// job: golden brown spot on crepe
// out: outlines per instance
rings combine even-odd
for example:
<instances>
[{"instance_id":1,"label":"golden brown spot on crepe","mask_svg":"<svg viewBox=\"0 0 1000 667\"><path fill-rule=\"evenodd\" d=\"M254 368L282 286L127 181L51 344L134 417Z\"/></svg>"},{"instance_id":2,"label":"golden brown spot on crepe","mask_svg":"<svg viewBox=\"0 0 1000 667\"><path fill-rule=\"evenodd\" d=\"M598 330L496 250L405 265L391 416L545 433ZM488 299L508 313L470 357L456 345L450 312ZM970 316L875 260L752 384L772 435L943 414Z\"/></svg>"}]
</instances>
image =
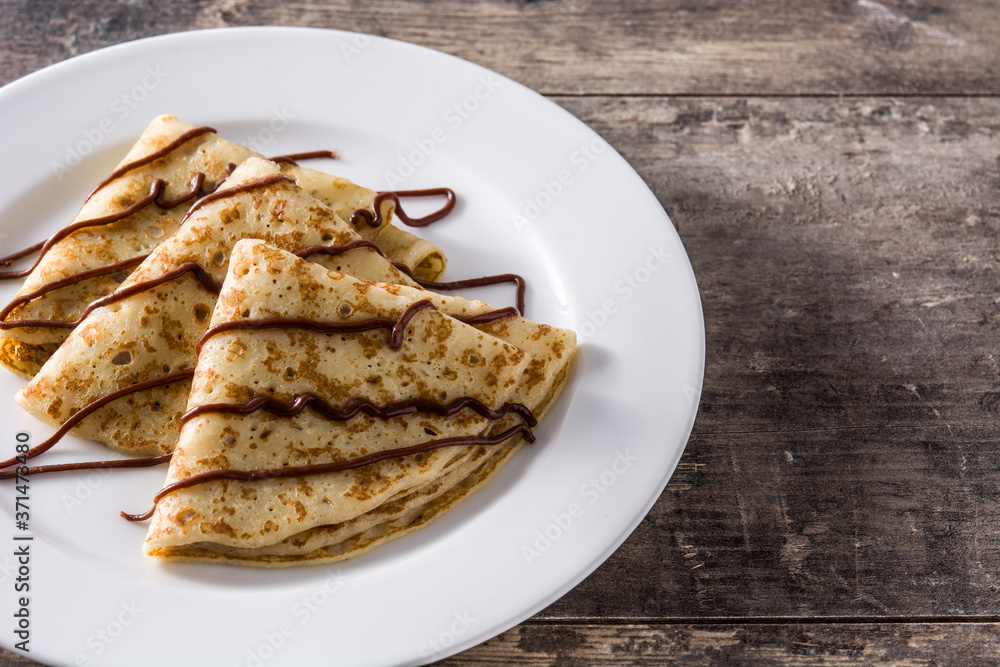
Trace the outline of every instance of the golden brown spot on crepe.
<instances>
[{"instance_id":1,"label":"golden brown spot on crepe","mask_svg":"<svg viewBox=\"0 0 1000 667\"><path fill-rule=\"evenodd\" d=\"M57 397L50 403L46 410L47 414L56 419L60 419L60 408L62 407L63 401L62 397Z\"/></svg>"},{"instance_id":2,"label":"golden brown spot on crepe","mask_svg":"<svg viewBox=\"0 0 1000 667\"><path fill-rule=\"evenodd\" d=\"M211 313L210 309L207 305L199 303L194 308L193 312L195 320L200 323L205 321Z\"/></svg>"},{"instance_id":3,"label":"golden brown spot on crepe","mask_svg":"<svg viewBox=\"0 0 1000 667\"><path fill-rule=\"evenodd\" d=\"M229 464L229 460L225 454L219 454L209 459L199 459L194 463L200 468L211 470L228 470L232 467ZM228 443L230 446L236 442Z\"/></svg>"},{"instance_id":4,"label":"golden brown spot on crepe","mask_svg":"<svg viewBox=\"0 0 1000 667\"><path fill-rule=\"evenodd\" d=\"M225 360L232 362L242 357L245 353L247 349L246 345L241 341L237 340L230 343L226 350Z\"/></svg>"},{"instance_id":5,"label":"golden brown spot on crepe","mask_svg":"<svg viewBox=\"0 0 1000 667\"><path fill-rule=\"evenodd\" d=\"M223 430L220 439L226 446L231 447L235 445L238 441L238 432L230 426L226 426Z\"/></svg>"},{"instance_id":6,"label":"golden brown spot on crepe","mask_svg":"<svg viewBox=\"0 0 1000 667\"><path fill-rule=\"evenodd\" d=\"M188 327L182 322L176 319L171 319L163 318L160 322L159 336L166 342L168 349L173 350L184 351L189 349L192 346L184 340L184 336L187 332Z\"/></svg>"},{"instance_id":7,"label":"golden brown spot on crepe","mask_svg":"<svg viewBox=\"0 0 1000 667\"><path fill-rule=\"evenodd\" d=\"M113 207L124 209L135 203L135 199L127 193L121 193L114 196L111 201Z\"/></svg>"},{"instance_id":8,"label":"golden brown spot on crepe","mask_svg":"<svg viewBox=\"0 0 1000 667\"><path fill-rule=\"evenodd\" d=\"M279 199L272 202L272 203L269 209L270 214L275 218L284 222L283 215L287 204L286 200Z\"/></svg>"},{"instance_id":9,"label":"golden brown spot on crepe","mask_svg":"<svg viewBox=\"0 0 1000 667\"><path fill-rule=\"evenodd\" d=\"M61 343L34 344L16 340L11 338L7 338L0 341L0 362L25 377L30 377L36 374L44 363L55 351Z\"/></svg>"},{"instance_id":10,"label":"golden brown spot on crepe","mask_svg":"<svg viewBox=\"0 0 1000 667\"><path fill-rule=\"evenodd\" d=\"M221 519L214 522L203 522L200 526L202 533L217 534L223 534L235 539L236 537L236 532L233 527L228 524L225 519Z\"/></svg>"},{"instance_id":11,"label":"golden brown spot on crepe","mask_svg":"<svg viewBox=\"0 0 1000 667\"><path fill-rule=\"evenodd\" d=\"M546 363L543 359L532 358L529 363L522 376L523 385L526 391L529 391L541 382L545 381L546 375Z\"/></svg>"},{"instance_id":12,"label":"golden brown spot on crepe","mask_svg":"<svg viewBox=\"0 0 1000 667\"><path fill-rule=\"evenodd\" d=\"M356 340L362 349L363 356L367 359L372 359L378 356L385 348L384 332L382 336L378 336L379 332L366 332L365 334L356 336Z\"/></svg>"},{"instance_id":13,"label":"golden brown spot on crepe","mask_svg":"<svg viewBox=\"0 0 1000 667\"><path fill-rule=\"evenodd\" d=\"M190 508L185 508L177 513L175 516L175 522L180 525L185 525L198 516L198 512Z\"/></svg>"},{"instance_id":14,"label":"golden brown spot on crepe","mask_svg":"<svg viewBox=\"0 0 1000 667\"><path fill-rule=\"evenodd\" d=\"M539 324L537 330L531 335L530 340L537 341L544 337L547 334L552 331L552 327L548 325L544 324Z\"/></svg>"}]
</instances>

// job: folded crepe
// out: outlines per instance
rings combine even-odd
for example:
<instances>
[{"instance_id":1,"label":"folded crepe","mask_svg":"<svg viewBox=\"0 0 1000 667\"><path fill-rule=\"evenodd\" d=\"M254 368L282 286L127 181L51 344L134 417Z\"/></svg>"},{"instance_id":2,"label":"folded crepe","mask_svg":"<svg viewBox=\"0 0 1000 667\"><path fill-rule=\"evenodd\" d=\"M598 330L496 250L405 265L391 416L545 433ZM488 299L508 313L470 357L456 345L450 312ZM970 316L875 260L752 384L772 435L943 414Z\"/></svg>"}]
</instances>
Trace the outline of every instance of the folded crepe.
<instances>
[{"instance_id":1,"label":"folded crepe","mask_svg":"<svg viewBox=\"0 0 1000 667\"><path fill-rule=\"evenodd\" d=\"M70 226L50 238L15 298L0 314L0 365L30 379L68 335L79 316L91 302L114 291L154 248L173 233L193 201L215 189L233 166L258 155L247 148L218 137L210 128L196 128L167 115L154 119L114 172L93 191ZM364 239L375 240L391 221L395 205L391 198L378 201L380 216L354 216L355 212L372 210L377 193L339 178L284 162L280 169L346 221L355 220L355 229ZM433 280L433 272L445 266L440 248L402 230L395 230L386 246L390 257L411 264L417 275ZM374 217L378 224L373 227L367 220Z\"/></svg>"},{"instance_id":2,"label":"folded crepe","mask_svg":"<svg viewBox=\"0 0 1000 667\"><path fill-rule=\"evenodd\" d=\"M272 567L333 561L356 555L426 524L488 481L519 446L532 416L541 417L561 390L575 346L574 333L540 325L483 304L402 286L364 281L325 268L256 241L238 242L199 357L185 421L144 546L146 554L165 560L212 561ZM399 451L456 438L473 438L471 442L405 455ZM359 457L382 459L353 469L326 471L321 468L359 461ZM485 327L524 341L529 352L482 331ZM347 331L336 327L382 321L379 329ZM413 400L424 402L416 410L391 411ZM479 407L443 410L473 398ZM361 401L369 408L352 415L349 407ZM446 314L448 310L466 320L480 320L474 327ZM270 471L261 479L245 479L252 471ZM249 410L254 404L272 406L266 410ZM289 409L307 399L308 408Z\"/></svg>"},{"instance_id":3,"label":"folded crepe","mask_svg":"<svg viewBox=\"0 0 1000 667\"><path fill-rule=\"evenodd\" d=\"M341 246L361 239L355 229L281 173L277 164L251 157L238 167L216 193L202 200L176 232L155 248L110 298L120 299L92 310L37 373L15 396L19 405L37 418L60 425L86 406L114 392L193 369L197 339L206 328L235 243L242 238L262 239L291 252L316 245ZM85 418L71 433L103 443L116 450L134 455L155 455L172 451L176 438L178 416L183 412L191 380L180 376L175 382L122 397ZM349 252L320 258L332 266L369 279L415 284L371 247L363 246Z\"/></svg>"},{"instance_id":4,"label":"folded crepe","mask_svg":"<svg viewBox=\"0 0 1000 667\"><path fill-rule=\"evenodd\" d=\"M276 165L253 157L236 169L214 198L193 211L190 218L131 274L113 296L122 300L94 309L38 373L15 397L19 405L41 420L60 426L71 418L78 421L71 433L132 455L159 455L173 450L190 388L190 375L195 364L197 341L206 328L217 296L198 277L195 267L204 272L208 282L222 282L233 246L243 238L259 239L290 252L320 244L332 250L310 256L328 268L366 279L404 285L413 298L432 298L438 308L451 315L477 315L494 309L485 303L425 292L360 237L353 228L296 185L282 178ZM477 324L477 328L530 352L531 356L521 390L531 390L531 401L540 406L558 368L545 360L552 355L572 355L573 334L518 317ZM115 393L121 396L89 413L89 406ZM172 277L161 284L149 287L152 282Z\"/></svg>"}]
</instances>

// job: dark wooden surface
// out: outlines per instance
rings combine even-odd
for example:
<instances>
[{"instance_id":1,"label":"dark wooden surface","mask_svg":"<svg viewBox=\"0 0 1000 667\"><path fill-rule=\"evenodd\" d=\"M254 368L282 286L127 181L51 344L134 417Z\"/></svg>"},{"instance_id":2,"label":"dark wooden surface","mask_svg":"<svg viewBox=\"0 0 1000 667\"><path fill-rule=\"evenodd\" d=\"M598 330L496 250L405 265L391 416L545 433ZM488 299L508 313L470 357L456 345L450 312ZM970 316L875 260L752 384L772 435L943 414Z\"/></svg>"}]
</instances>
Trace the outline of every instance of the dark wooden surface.
<instances>
[{"instance_id":1,"label":"dark wooden surface","mask_svg":"<svg viewBox=\"0 0 1000 667\"><path fill-rule=\"evenodd\" d=\"M582 0L287 3L210 0L193 3L0 1L0 84L76 54L146 35L228 25L303 25L361 30L431 46L491 67L548 95L601 133L644 176L674 221L695 267L704 303L708 352L704 394L695 429L679 469L653 510L616 554L576 589L523 625L441 664L461 665L999 664L1000 652L1000 401L1000 4L968 1L686 2L675 0L590 3ZM17 656L3 654L0 665L25 664Z\"/></svg>"}]
</instances>

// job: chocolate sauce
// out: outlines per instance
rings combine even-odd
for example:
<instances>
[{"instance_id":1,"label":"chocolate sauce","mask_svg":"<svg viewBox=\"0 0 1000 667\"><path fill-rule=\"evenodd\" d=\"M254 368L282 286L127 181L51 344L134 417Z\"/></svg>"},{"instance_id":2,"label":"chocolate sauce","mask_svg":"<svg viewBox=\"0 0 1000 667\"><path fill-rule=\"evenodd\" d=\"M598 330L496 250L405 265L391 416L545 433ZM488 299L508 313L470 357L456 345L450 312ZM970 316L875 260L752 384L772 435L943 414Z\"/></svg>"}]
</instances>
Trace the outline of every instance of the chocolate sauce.
<instances>
[{"instance_id":1,"label":"chocolate sauce","mask_svg":"<svg viewBox=\"0 0 1000 667\"><path fill-rule=\"evenodd\" d=\"M202 189L205 176L199 172L192 177L192 190L176 199L170 200L163 200L164 181L156 178L152 183L149 195L126 209L115 214L70 225L48 239L16 253L0 259L0 265L7 266L15 260L40 250L41 254L30 268L23 271L0 272L0 280L27 276L36 267L47 252L58 241L81 228L110 224L122 219L155 202L162 208L167 209L181 204L201 194L207 194ZM148 155L119 167L97 185L86 198L85 203L91 199L96 192L123 175L166 156L184 144L202 135L216 132L212 127L201 127L189 130L162 148ZM216 189L221 181L215 184Z\"/></svg>"},{"instance_id":2,"label":"chocolate sauce","mask_svg":"<svg viewBox=\"0 0 1000 667\"><path fill-rule=\"evenodd\" d=\"M383 451L342 461L314 465L249 471L227 470L219 470L196 474L163 487L154 498L154 505L148 512L138 515L121 512L121 516L130 521L142 521L150 518L162 498L175 491L213 481L224 480L249 481L295 477L357 469L393 458L399 458L432 451L448 446L486 446L499 444L518 434L522 435L529 443L534 442L535 437L530 427L525 424L519 424L495 436L463 436L433 440L408 447Z\"/></svg>"},{"instance_id":3,"label":"chocolate sauce","mask_svg":"<svg viewBox=\"0 0 1000 667\"><path fill-rule=\"evenodd\" d=\"M18 307L38 298L49 292L97 277L114 274L124 269L130 268L141 263L149 255L141 255L117 263L81 272L46 284L36 290L16 298L0 311L0 323Z\"/></svg>"},{"instance_id":4,"label":"chocolate sauce","mask_svg":"<svg viewBox=\"0 0 1000 667\"><path fill-rule=\"evenodd\" d=\"M332 246L314 245L305 247L295 251L293 254L304 259L316 254L321 254L329 256L338 256L356 248L364 247L372 250L384 258L387 257L375 242L363 239L356 239L340 245Z\"/></svg>"},{"instance_id":5,"label":"chocolate sauce","mask_svg":"<svg viewBox=\"0 0 1000 667\"><path fill-rule=\"evenodd\" d=\"M227 197L278 183L286 182L294 184L294 180L282 174L273 174L268 176L253 180L234 187L223 190L218 190L201 198L194 202L183 219L182 223L189 219L194 212L208 204Z\"/></svg>"},{"instance_id":6,"label":"chocolate sauce","mask_svg":"<svg viewBox=\"0 0 1000 667\"><path fill-rule=\"evenodd\" d=\"M23 457L32 458L49 450L76 425L85 418L102 407L122 397L147 389L155 388L177 382L191 380L194 375L194 369L190 369L175 372L128 386L110 393L97 399L85 406L69 417L49 439L31 449L25 454L0 462L0 469L7 468L17 465Z\"/></svg>"},{"instance_id":7,"label":"chocolate sauce","mask_svg":"<svg viewBox=\"0 0 1000 667\"><path fill-rule=\"evenodd\" d=\"M195 262L186 262L156 278L121 288L114 292L94 301L86 308L78 319L74 321L42 320L19 320L10 322L0 321L0 329L6 330L24 327L53 328L74 328L80 325L90 313L97 309L120 301L140 293L157 287L188 273L192 273L205 289L216 294L221 291L221 284L217 282Z\"/></svg>"},{"instance_id":8,"label":"chocolate sauce","mask_svg":"<svg viewBox=\"0 0 1000 667\"><path fill-rule=\"evenodd\" d=\"M393 266L412 279L422 287L441 291L454 290L512 282L516 285L516 301L519 314L523 316L524 312L524 297L526 282L520 275L508 273L464 280L444 282L428 281L416 277L408 266L399 262L391 262ZM324 246L316 245L303 248L293 253L302 258L307 258L316 254L322 254L330 256L337 256L355 248L363 247L370 248L386 259L384 252L372 241L360 239L337 246Z\"/></svg>"},{"instance_id":9,"label":"chocolate sauce","mask_svg":"<svg viewBox=\"0 0 1000 667\"><path fill-rule=\"evenodd\" d=\"M508 273L477 278L444 282L427 281L418 278L414 278L421 286L429 289L442 291L463 289L467 288L494 285L512 281L516 286L516 307L519 314L523 316L525 305L525 295L526 282L520 275Z\"/></svg>"},{"instance_id":10,"label":"chocolate sauce","mask_svg":"<svg viewBox=\"0 0 1000 667\"><path fill-rule=\"evenodd\" d=\"M96 461L48 465L30 467L24 466L18 466L17 468L0 471L0 479L11 479L21 475L34 475L55 472L101 469L135 468L150 467L169 462L172 456L172 452L161 456L127 459Z\"/></svg>"},{"instance_id":11,"label":"chocolate sauce","mask_svg":"<svg viewBox=\"0 0 1000 667\"><path fill-rule=\"evenodd\" d=\"M353 213L349 221L356 226L365 221L370 227L377 228L382 226L385 220L381 211L381 205L384 200L392 200L396 205L395 216L410 227L424 227L445 217L452 211L456 203L456 196L454 191L449 188L434 188L421 190L379 192L373 199L371 210L359 209ZM447 201L441 209L421 218L410 218L401 207L400 198L405 197L429 197L432 196L447 196Z\"/></svg>"},{"instance_id":12,"label":"chocolate sauce","mask_svg":"<svg viewBox=\"0 0 1000 667\"><path fill-rule=\"evenodd\" d=\"M41 241L27 248L0 259L0 266L8 266L15 261L41 249L46 241Z\"/></svg>"},{"instance_id":13,"label":"chocolate sauce","mask_svg":"<svg viewBox=\"0 0 1000 667\"><path fill-rule=\"evenodd\" d=\"M268 318L222 322L208 328L198 341L197 349L199 353L205 342L212 337L224 332L238 330L259 330L293 328L310 330L326 334L363 332L378 329L387 329L391 331L389 345L394 349L400 349L407 324L419 311L428 308L436 310L430 300L423 299L410 304L397 319L377 318L354 322L324 322L302 318Z\"/></svg>"},{"instance_id":14,"label":"chocolate sauce","mask_svg":"<svg viewBox=\"0 0 1000 667\"><path fill-rule=\"evenodd\" d=\"M370 249L388 261L388 258L383 251L375 242L363 239L356 239L340 245L330 246L315 245L302 248L292 253L304 259L319 254L330 256L338 256L356 248L364 247ZM421 279L416 278L410 268L406 265L400 262L390 262L395 268L406 275L419 284Z\"/></svg>"},{"instance_id":15,"label":"chocolate sauce","mask_svg":"<svg viewBox=\"0 0 1000 667\"><path fill-rule=\"evenodd\" d=\"M202 346L211 338L225 332L241 330L304 329L326 334L341 333L354 333L386 328L391 331L389 345L394 349L400 349L407 324L417 312L426 308L436 309L430 299L422 299L409 305L397 320L377 318L354 322L324 322L302 318L270 318L239 320L222 322L208 328L198 341L197 349L200 354ZM518 315L516 308L505 308L476 315L453 318L468 324L485 323Z\"/></svg>"},{"instance_id":16,"label":"chocolate sauce","mask_svg":"<svg viewBox=\"0 0 1000 667\"><path fill-rule=\"evenodd\" d=\"M356 398L351 400L342 408L336 408L320 397L310 392L305 392L297 395L291 403L286 403L267 395L258 394L244 403L218 403L195 406L184 413L180 420L182 424L201 414L216 413L247 415L263 410L281 417L291 417L299 414L307 409L311 409L332 421L347 421L362 413L385 420L420 412L448 417L453 416L468 408L489 419L496 420L509 413L516 413L531 427L537 426L537 420L525 405L517 403L505 403L495 411L473 397L464 397L447 404L420 398L416 398L383 406L377 406L365 399Z\"/></svg>"},{"instance_id":17,"label":"chocolate sauce","mask_svg":"<svg viewBox=\"0 0 1000 667\"><path fill-rule=\"evenodd\" d=\"M210 127L204 126L187 131L174 140L155 152L121 166L114 171L106 178L100 182L88 196L87 201L98 191L102 188L123 175L148 164L169 154L184 144L202 135L217 131Z\"/></svg>"},{"instance_id":18,"label":"chocolate sauce","mask_svg":"<svg viewBox=\"0 0 1000 667\"><path fill-rule=\"evenodd\" d=\"M495 321L520 316L519 311L513 307L508 307L490 311L475 315L456 317L454 318L466 324L472 325L489 323Z\"/></svg>"},{"instance_id":19,"label":"chocolate sauce","mask_svg":"<svg viewBox=\"0 0 1000 667\"><path fill-rule=\"evenodd\" d=\"M0 264L7 265L14 260L27 255L36 250L41 251L34 264L29 268L19 271L0 272L0 280L25 277L39 265L42 259L55 244L75 232L85 228L109 225L124 219L155 203L165 210L173 208L212 191L212 188L204 188L205 174L198 172L191 178L189 191L174 199L164 199L166 184L162 179L155 179L151 184L149 193L143 198L122 210L110 215L77 222L64 228L42 243L0 260ZM221 180L212 187L217 187Z\"/></svg>"},{"instance_id":20,"label":"chocolate sauce","mask_svg":"<svg viewBox=\"0 0 1000 667\"><path fill-rule=\"evenodd\" d=\"M287 154L268 158L271 162L280 163L287 163L298 166L298 160L319 159L338 159L336 152L332 150L319 150L315 151Z\"/></svg>"}]
</instances>

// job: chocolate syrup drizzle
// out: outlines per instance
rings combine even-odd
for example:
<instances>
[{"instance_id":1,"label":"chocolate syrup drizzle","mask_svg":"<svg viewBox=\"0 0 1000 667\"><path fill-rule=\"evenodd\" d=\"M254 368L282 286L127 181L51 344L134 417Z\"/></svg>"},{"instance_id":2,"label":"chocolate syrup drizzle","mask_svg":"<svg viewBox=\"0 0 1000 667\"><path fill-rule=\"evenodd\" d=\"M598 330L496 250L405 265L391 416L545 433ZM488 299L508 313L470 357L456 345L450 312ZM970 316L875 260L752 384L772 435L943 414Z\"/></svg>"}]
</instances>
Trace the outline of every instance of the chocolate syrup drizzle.
<instances>
[{"instance_id":1,"label":"chocolate syrup drizzle","mask_svg":"<svg viewBox=\"0 0 1000 667\"><path fill-rule=\"evenodd\" d=\"M239 330L302 329L328 334L341 333L354 333L386 328L391 331L389 344L394 350L401 347L407 324L419 311L428 308L437 310L429 299L421 299L411 304L404 310L399 319L377 318L353 322L324 322L302 318L268 318L226 321L209 327L198 341L197 350L199 354L203 346L209 339L221 333ZM474 315L453 318L468 324L487 323L496 320L517 316L518 312L513 308L505 308Z\"/></svg>"},{"instance_id":2,"label":"chocolate syrup drizzle","mask_svg":"<svg viewBox=\"0 0 1000 667\"><path fill-rule=\"evenodd\" d=\"M160 178L153 181L149 195L124 210L114 214L95 219L83 221L67 226L48 239L6 257L0 259L0 266L8 266L14 261L37 251L42 251L35 263L28 270L0 272L0 279L20 278L29 274L38 264L55 243L76 231L88 227L106 225L122 219L155 202L162 208L171 208L192 199L202 191L205 175L197 172L192 178L192 190L179 198L171 200L164 200L163 195L165 184ZM144 157L123 165L114 171L94 188L85 201L89 201L97 191L121 176L167 155L191 140L208 133L214 133L215 129L208 127L201 127L190 130L160 149Z\"/></svg>"},{"instance_id":3,"label":"chocolate syrup drizzle","mask_svg":"<svg viewBox=\"0 0 1000 667\"><path fill-rule=\"evenodd\" d=\"M33 458L49 450L76 425L85 418L102 407L122 397L147 389L155 388L173 383L192 379L194 375L194 369L188 369L167 374L159 377L133 384L100 397L79 410L66 420L52 436L42 443L32 448L26 454L0 462L0 469L8 468L21 462L22 458Z\"/></svg>"},{"instance_id":4,"label":"chocolate syrup drizzle","mask_svg":"<svg viewBox=\"0 0 1000 667\"><path fill-rule=\"evenodd\" d=\"M420 190L379 192L373 199L371 210L359 209L353 213L349 221L356 226L365 221L372 228L380 228L386 222L381 211L381 205L384 200L391 200L396 204L395 216L410 227L423 227L431 224L447 216L453 209L456 203L456 193L449 188L435 188ZM432 196L447 196L446 204L439 210L420 218L410 218L401 207L400 198L405 197L429 197Z\"/></svg>"},{"instance_id":5,"label":"chocolate syrup drizzle","mask_svg":"<svg viewBox=\"0 0 1000 667\"><path fill-rule=\"evenodd\" d=\"M356 322L325 323L307 319L289 318L275 318L224 322L209 328L198 342L198 351L210 337L226 331L289 328L307 329L327 333L345 333L387 328L391 331L389 345L395 349L401 347L407 326L416 314L425 309L437 310L429 299L422 299L409 305L397 320L377 318ZM27 457L31 458L47 451L86 416L114 400L142 390L193 378L194 370L184 370L130 385L97 399L81 409L64 422L53 436L27 453ZM188 272L193 272L207 289L218 292L220 287L195 262L188 262L156 279L130 286L108 296L120 300L145 289L151 289ZM516 315L515 309L508 308L462 319L486 318L497 319ZM111 302L107 297L96 301L88 307L88 311ZM0 470L19 463L16 457L0 463ZM510 408L520 414L520 408Z\"/></svg>"},{"instance_id":6,"label":"chocolate syrup drizzle","mask_svg":"<svg viewBox=\"0 0 1000 667\"><path fill-rule=\"evenodd\" d=\"M205 134L217 132L214 128L203 126L185 132L162 148L150 154L121 166L98 184L87 197L87 201L99 190L118 178L167 155L189 141Z\"/></svg>"},{"instance_id":7,"label":"chocolate syrup drizzle","mask_svg":"<svg viewBox=\"0 0 1000 667\"><path fill-rule=\"evenodd\" d=\"M153 507L145 513L136 515L121 512L121 516L130 521L141 521L151 518L159 502L167 495L178 490L218 480L253 481L303 476L356 469L393 458L399 458L431 451L450 446L486 446L499 444L520 433L528 443L534 442L536 436L527 424L519 424L495 436L463 436L433 440L408 447L383 451L350 459L323 464L249 471L227 470L219 470L193 475L165 486L155 495Z\"/></svg>"},{"instance_id":8,"label":"chocolate syrup drizzle","mask_svg":"<svg viewBox=\"0 0 1000 667\"><path fill-rule=\"evenodd\" d=\"M0 329L6 330L24 327L55 328L75 328L94 310L129 297L135 294L158 286L189 272L193 272L195 276L206 289L217 294L221 289L221 284L215 281L195 262L187 262L155 279L120 289L92 302L76 321L40 320L1 321L15 308L54 289L78 282L87 278L114 272L133 263L140 263L146 256L142 256L97 269L79 273L49 284L12 302L0 312ZM283 182L294 182L279 173L262 178L253 180L232 188L204 195L192 205L181 224L189 218L194 211L209 203L226 197ZM192 180L192 186L198 185L197 189L193 187L184 197L190 200L199 190L205 176L199 172ZM158 186L154 190L162 188L163 181L157 179Z\"/></svg>"},{"instance_id":9,"label":"chocolate syrup drizzle","mask_svg":"<svg viewBox=\"0 0 1000 667\"><path fill-rule=\"evenodd\" d=\"M402 345L402 340L410 320L420 311L428 308L437 310L428 298L412 302L403 312L398 319L376 318L353 322L324 322L303 318L268 318L222 322L208 328L198 341L197 350L199 352L206 341L220 333L237 330L260 330L286 328L310 330L326 334L341 333L355 333L387 328L391 332L389 342L390 348L399 349Z\"/></svg>"},{"instance_id":10,"label":"chocolate syrup drizzle","mask_svg":"<svg viewBox=\"0 0 1000 667\"><path fill-rule=\"evenodd\" d=\"M444 406L420 398L380 407L356 398L339 411L311 393L300 394L290 405L260 395L241 405L216 404L196 407L181 416L181 423L204 412L234 412L245 414L262 409L287 417L310 407L331 419L348 419L363 412L383 419L423 411L450 416L467 407L493 420L513 411L526 422L493 437L462 437L441 439L330 464L248 472L216 471L187 478L162 489L154 499L154 508L140 516L121 514L132 522L149 518L161 498L177 489L217 479L262 479L355 469L385 460L430 451L446 446L498 444L520 433L530 442L535 441L532 429L538 422L525 405L506 403L496 412L470 396ZM191 178L189 191L174 199L164 199L166 184L162 179L155 179L147 196L118 213L69 225L48 239L0 260L1 267L40 250L35 263L27 270L0 272L0 279L19 278L31 274L54 244L81 229L112 224L154 204L166 210L196 199L180 223L184 223L197 209L226 196L293 180L278 173L222 192L217 192L226 177L205 188L205 174L198 172ZM0 470L0 479L15 477L22 472L37 473L91 469L148 467L169 461L172 455L120 460L86 462L30 467L16 464L44 453L87 416L115 400L140 391L192 379L194 372L192 368L134 384L102 396L73 414L51 437L22 456L0 462L0 469L18 466L13 470ZM396 203L396 216L408 226L423 227L439 220L452 211L456 202L455 192L448 188L377 193L370 211L361 208L350 217L353 224L363 221L375 228L384 224L380 206L385 199ZM207 330L199 341L198 350L208 338L223 331L240 329L303 328L330 333L390 328L390 347L400 348L407 324L421 310L435 307L426 299L412 303L396 321L379 318L357 323L324 323L294 319L274 319L223 323ZM153 280L129 286L91 303L76 322L59 322L47 320L0 321L1 329L30 326L68 328L76 327L93 311L191 272L207 290L218 293L222 287L194 262L188 262ZM517 287L517 308L506 308L458 319L471 325L523 314L525 282L519 275L507 274L454 282L435 282L416 279L407 265L392 263L423 287L444 290L514 282ZM139 264L148 256L140 256L59 279L13 301L0 312L2 320L18 307L57 289L92 278L112 274ZM116 169L89 194L86 201L111 181L166 155L196 137L216 131L203 126L185 133L158 151ZM447 196L444 207L421 218L410 218L400 206L400 197ZM357 241L334 248L315 246L298 251L303 258L320 252L334 256L355 247L370 246L385 258L384 253L371 241ZM299 159L336 158L334 151L315 151L273 157L272 161L296 164ZM230 162L226 170L228 176L237 166Z\"/></svg>"},{"instance_id":11,"label":"chocolate syrup drizzle","mask_svg":"<svg viewBox=\"0 0 1000 667\"><path fill-rule=\"evenodd\" d=\"M298 160L319 159L338 159L337 153L332 150L319 150L315 151L287 154L268 158L271 162L280 163L286 163L298 166Z\"/></svg>"},{"instance_id":12,"label":"chocolate syrup drizzle","mask_svg":"<svg viewBox=\"0 0 1000 667\"><path fill-rule=\"evenodd\" d=\"M196 262L185 262L156 278L124 287L92 302L76 321L40 320L21 320L10 322L0 321L0 329L12 329L22 327L57 328L74 328L78 326L96 309L121 301L137 294L157 287L188 273L192 273L205 289L216 294L221 291L221 284L217 282L203 269Z\"/></svg>"},{"instance_id":13,"label":"chocolate syrup drizzle","mask_svg":"<svg viewBox=\"0 0 1000 667\"><path fill-rule=\"evenodd\" d=\"M205 175L199 171L191 178L189 191L174 199L164 199L166 184L162 179L155 179L151 184L149 193L138 201L122 210L110 215L77 222L64 228L42 243L0 260L0 265L9 265L12 261L31 253L36 248L41 252L34 263L25 270L0 272L0 279L8 279L25 277L33 271L52 247L58 242L75 232L87 228L108 225L122 220L155 203L160 207L166 210L180 205L214 190L217 184L208 189L204 188Z\"/></svg>"},{"instance_id":14,"label":"chocolate syrup drizzle","mask_svg":"<svg viewBox=\"0 0 1000 667\"><path fill-rule=\"evenodd\" d=\"M150 467L169 462L172 457L172 452L161 456L99 461L92 461L36 466L19 466L15 468L0 471L0 480L45 473L99 469L139 468Z\"/></svg>"},{"instance_id":15,"label":"chocolate syrup drizzle","mask_svg":"<svg viewBox=\"0 0 1000 667\"><path fill-rule=\"evenodd\" d=\"M220 413L246 415L263 410L281 417L291 417L299 414L307 409L311 409L332 421L347 421L362 413L386 420L419 412L448 417L456 415L464 409L470 408L482 416L494 421L511 412L520 416L529 427L537 426L537 420L525 405L517 403L505 403L497 410L493 410L477 399L470 397L459 398L446 405L426 399L415 398L382 406L378 406L365 399L357 398L349 400L342 408L337 408L312 392L304 392L296 396L292 402L286 403L267 395L258 394L244 403L218 403L195 406L183 414L180 420L181 425L197 416L208 413Z\"/></svg>"},{"instance_id":16,"label":"chocolate syrup drizzle","mask_svg":"<svg viewBox=\"0 0 1000 667\"><path fill-rule=\"evenodd\" d=\"M46 284L38 289L14 299L6 307L0 311L0 328L3 328L4 320L17 308L52 291L96 277L115 274L122 270L133 267L146 259L149 255L141 255L117 263L81 272ZM27 327L18 321L9 323Z\"/></svg>"},{"instance_id":17,"label":"chocolate syrup drizzle","mask_svg":"<svg viewBox=\"0 0 1000 667\"><path fill-rule=\"evenodd\" d=\"M442 282L424 280L416 277L406 264L399 262L390 262L393 266L409 277L422 287L433 290L444 291L464 289L474 287L494 285L512 281L516 286L516 306L519 314L523 316L525 308L525 295L526 281L520 275L509 273L456 281ZM302 258L307 258L316 254L336 256L359 247L370 248L384 258L388 259L382 250L374 242L362 239L358 239L338 246L329 246L313 245L298 250L293 253Z\"/></svg>"},{"instance_id":18,"label":"chocolate syrup drizzle","mask_svg":"<svg viewBox=\"0 0 1000 667\"><path fill-rule=\"evenodd\" d=\"M193 203L182 220L181 224L188 220L194 212L208 204L233 195L276 184L285 182L294 184L294 180L282 174L272 174L272 175L249 181L233 188L228 188L224 190L217 190L202 197Z\"/></svg>"}]
</instances>

